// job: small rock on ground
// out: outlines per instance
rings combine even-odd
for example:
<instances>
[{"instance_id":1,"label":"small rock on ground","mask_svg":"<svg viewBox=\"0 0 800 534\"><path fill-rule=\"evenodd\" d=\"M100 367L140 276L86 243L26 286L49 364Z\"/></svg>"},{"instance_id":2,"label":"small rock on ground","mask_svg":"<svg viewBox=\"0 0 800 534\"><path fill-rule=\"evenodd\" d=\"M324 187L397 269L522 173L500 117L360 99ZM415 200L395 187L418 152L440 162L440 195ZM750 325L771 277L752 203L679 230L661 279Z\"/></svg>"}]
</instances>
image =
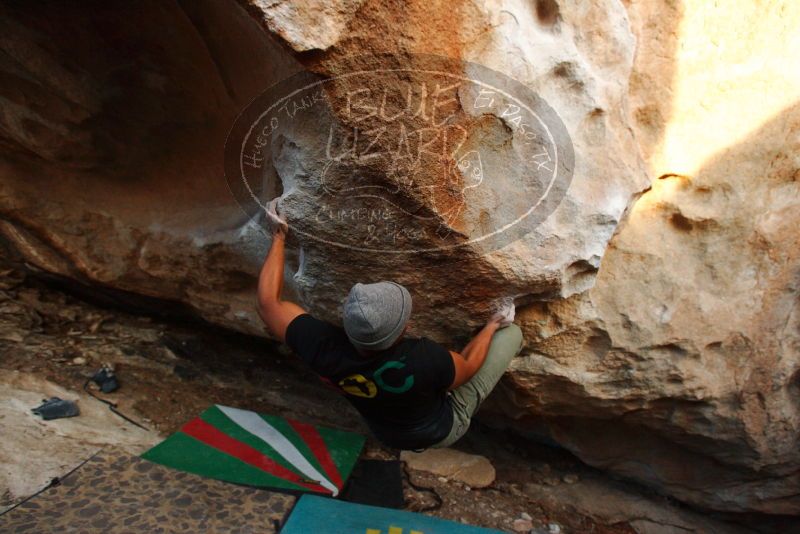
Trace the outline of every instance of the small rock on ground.
<instances>
[{"instance_id":1,"label":"small rock on ground","mask_svg":"<svg viewBox=\"0 0 800 534\"><path fill-rule=\"evenodd\" d=\"M416 453L409 451L403 451L400 458L412 469L423 471L461 482L473 488L485 488L494 482L496 474L494 468L486 457L466 453L452 449L429 449L421 453Z\"/></svg>"},{"instance_id":2,"label":"small rock on ground","mask_svg":"<svg viewBox=\"0 0 800 534\"><path fill-rule=\"evenodd\" d=\"M531 520L523 519L516 519L513 523L513 530L516 532L520 532L529 533L533 528L533 524Z\"/></svg>"}]
</instances>

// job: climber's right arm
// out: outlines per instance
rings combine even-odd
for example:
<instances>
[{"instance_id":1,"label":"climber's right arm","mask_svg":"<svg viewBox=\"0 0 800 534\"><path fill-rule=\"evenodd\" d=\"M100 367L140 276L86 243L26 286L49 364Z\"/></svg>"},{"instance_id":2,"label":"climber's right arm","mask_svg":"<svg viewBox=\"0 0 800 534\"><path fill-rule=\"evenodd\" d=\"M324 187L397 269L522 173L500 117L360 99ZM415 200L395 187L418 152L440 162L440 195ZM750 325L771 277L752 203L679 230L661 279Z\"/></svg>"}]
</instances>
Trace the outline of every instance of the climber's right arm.
<instances>
[{"instance_id":1,"label":"climber's right arm","mask_svg":"<svg viewBox=\"0 0 800 534\"><path fill-rule=\"evenodd\" d=\"M280 341L284 342L288 325L298 316L306 312L303 308L294 303L281 300L281 294L283 282L285 254L284 254L286 233L285 228L279 227L274 232L271 246L261 270L258 283L257 309L259 315L272 335Z\"/></svg>"}]
</instances>

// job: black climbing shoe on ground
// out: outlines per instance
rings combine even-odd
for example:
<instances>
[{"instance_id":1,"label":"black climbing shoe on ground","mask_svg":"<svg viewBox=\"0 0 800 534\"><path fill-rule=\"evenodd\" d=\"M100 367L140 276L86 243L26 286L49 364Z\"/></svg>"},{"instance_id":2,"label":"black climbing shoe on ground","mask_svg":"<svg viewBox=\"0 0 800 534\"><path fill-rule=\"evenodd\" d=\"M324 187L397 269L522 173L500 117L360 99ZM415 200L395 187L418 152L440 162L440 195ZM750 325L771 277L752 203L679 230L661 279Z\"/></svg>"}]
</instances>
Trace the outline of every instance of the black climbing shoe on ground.
<instances>
[{"instance_id":1,"label":"black climbing shoe on ground","mask_svg":"<svg viewBox=\"0 0 800 534\"><path fill-rule=\"evenodd\" d=\"M61 399L56 396L47 400L43 400L43 404L31 410L34 414L39 415L45 420L49 420L76 416L80 414L76 402Z\"/></svg>"}]
</instances>

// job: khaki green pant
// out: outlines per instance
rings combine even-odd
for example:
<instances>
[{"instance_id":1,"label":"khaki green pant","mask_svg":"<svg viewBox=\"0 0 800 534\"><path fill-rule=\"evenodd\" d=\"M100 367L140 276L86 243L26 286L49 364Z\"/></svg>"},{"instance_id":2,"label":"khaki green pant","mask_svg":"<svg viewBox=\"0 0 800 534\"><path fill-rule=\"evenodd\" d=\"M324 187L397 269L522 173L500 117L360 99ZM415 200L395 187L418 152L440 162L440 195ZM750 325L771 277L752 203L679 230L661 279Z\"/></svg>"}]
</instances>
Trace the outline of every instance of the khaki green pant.
<instances>
[{"instance_id":1,"label":"khaki green pant","mask_svg":"<svg viewBox=\"0 0 800 534\"><path fill-rule=\"evenodd\" d=\"M457 441L467 432L472 418L482 403L494 388L504 373L514 356L520 351L522 344L522 332L518 326L512 324L494 333L484 364L469 381L450 392L450 400L453 410L454 419L452 428L448 436L442 441L432 446L434 448L448 447Z\"/></svg>"}]
</instances>

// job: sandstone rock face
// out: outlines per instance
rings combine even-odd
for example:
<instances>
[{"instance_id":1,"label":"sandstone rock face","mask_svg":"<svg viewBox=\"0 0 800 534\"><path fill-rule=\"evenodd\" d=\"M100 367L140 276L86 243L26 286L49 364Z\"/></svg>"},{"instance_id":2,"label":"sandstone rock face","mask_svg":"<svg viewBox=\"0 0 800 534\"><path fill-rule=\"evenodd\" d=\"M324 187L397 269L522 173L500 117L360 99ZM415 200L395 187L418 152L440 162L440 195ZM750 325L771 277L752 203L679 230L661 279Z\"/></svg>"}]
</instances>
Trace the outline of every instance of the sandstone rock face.
<instances>
[{"instance_id":1,"label":"sandstone rock face","mask_svg":"<svg viewBox=\"0 0 800 534\"><path fill-rule=\"evenodd\" d=\"M0 85L0 136L3 146L0 191L3 233L35 266L83 280L186 303L209 320L251 332L261 331L252 314L254 272L267 243L247 237L246 217L233 202L222 175L222 146L236 114L266 86L292 72L294 61L281 53L242 8L227 2L203 1L181 7L176 3L151 2L128 6L113 2L87 13L64 6L52 6L47 16L32 6L4 6L0 11L3 81ZM44 24L43 20L59 20L57 25Z\"/></svg>"},{"instance_id":2,"label":"sandstone rock face","mask_svg":"<svg viewBox=\"0 0 800 534\"><path fill-rule=\"evenodd\" d=\"M720 510L798 513L800 358L798 354L798 126L796 69L798 8L785 1L741 21L735 5L707 7L701 2L671 3L563 0L460 2L303 1L281 2L206 0L190 3L109 4L88 14L63 6L45 18L36 6L3 7L0 13L2 182L0 186L0 233L31 265L73 278L183 303L210 321L249 333L263 333L252 307L256 273L268 244L258 203L278 195L292 229L285 291L321 317L336 321L342 299L353 282L394 279L412 290L415 332L450 343L465 337L501 299L515 298L527 345L495 401L523 432L549 437L591 463L644 482L693 504ZM260 117L236 116L268 86L302 70L313 73L280 86L265 101L281 100L287 88L303 81L288 122L249 137L259 151L232 153L250 157L252 192L232 180L224 148L230 128ZM558 114L545 128L521 129L535 120L508 112L510 103L546 102L533 110ZM549 197L535 178L539 153L567 176ZM442 95L440 116L418 104L454 78L473 80ZM458 149L423 143L423 132L463 134ZM359 134L376 158L337 157ZM522 233L509 216L527 204L542 207ZM487 84L508 90L495 104L475 105ZM705 71L722 57L736 77ZM747 110L735 100L756 96L766 105ZM387 118L412 100L418 113ZM513 236L488 246L483 235ZM313 91L308 84L321 76L332 79ZM757 19L761 32L744 26ZM545 129L558 139L548 146Z\"/></svg>"},{"instance_id":3,"label":"sandstone rock face","mask_svg":"<svg viewBox=\"0 0 800 534\"><path fill-rule=\"evenodd\" d=\"M593 289L568 299L533 305L517 314L528 336L530 357L518 360L503 405L527 420L518 424L562 443L590 463L638 478L686 501L722 510L798 514L798 460L800 337L798 309L798 219L800 212L797 150L799 123L797 70L787 67L796 61L797 39L791 29L800 18L798 10L780 2L761 12L748 3L727 7L687 1L681 4L632 3L629 10L640 40L631 83L632 124L655 181L633 204L607 248Z\"/></svg>"},{"instance_id":4,"label":"sandstone rock face","mask_svg":"<svg viewBox=\"0 0 800 534\"><path fill-rule=\"evenodd\" d=\"M467 334L502 298L515 297L519 302L574 293L590 286L601 255L631 195L646 186L646 176L624 116L622 101L633 53L633 38L621 7L558 14L556 5L532 11L511 7L497 20L501 7L450 6L419 2L401 13L378 3L363 7L353 17L353 3L331 4L324 30L310 32L315 4L298 4L284 16L271 9L252 20L239 6L221 0L196 3L193 8L143 7L136 16L112 5L91 15L107 32L93 32L83 17L62 7L63 30L37 28L35 8L7 8L7 49L16 62L7 69L33 87L22 93L22 81L6 86L7 111L2 135L10 149L5 160L3 190L4 235L34 264L54 272L187 304L208 320L251 333L263 333L252 304L255 275L268 244L259 229L259 215L242 213L230 196L223 174L223 142L236 116L259 91L298 68L296 62L258 27L259 20L297 51L325 50L324 54L299 56L312 71L333 74L344 57L402 50L397 63L425 67L413 53L462 58L490 67L538 94L558 112L576 154L567 195L549 219L510 245L483 255L484 249L466 246L449 253L397 256L350 252L295 234L293 252L303 248L303 262L292 256L286 290L327 319L337 318L341 300L354 281L393 277L414 292L417 331L445 340ZM457 221L448 221L419 190L396 195L405 208L423 212L434 226L459 235L474 227L501 228L507 221L482 219L503 213L506 203L535 204L537 199L509 188L463 201L467 183L456 184L440 201L447 211L459 200L469 208ZM274 173L265 177L264 195L308 183L323 175L317 149L326 138L312 122L287 133L270 147ZM494 146L519 144L522 134L509 117L499 120L500 108L465 126L473 148L494 159L485 166L497 177L514 168ZM614 27L606 47L555 28L559 17L569 16L578 24ZM318 215L318 206L287 196L285 209L293 227L313 237L321 228L303 225ZM347 125L341 85L327 91L327 115ZM520 61L506 62L504 52L489 41L502 39L507 26L510 50L526 46ZM373 179L393 187L400 183L383 164L367 168ZM323 229L332 235L356 234L349 222L337 221ZM172 32L140 31L135 22L151 15L149 19ZM436 186L436 174L426 167L419 183ZM532 61L535 47L547 47L547 62ZM332 211L349 207L343 195L331 204ZM581 68L593 73L591 83L581 80ZM537 29L535 41L526 35L526 25ZM346 183L347 168L333 177ZM406 86L399 79L394 88L400 95ZM462 160L438 164L437 172ZM520 149L535 162L532 147ZM612 159L598 157L604 150L616 154ZM260 13L257 2L244 8ZM93 62L82 61L92 50Z\"/></svg>"},{"instance_id":5,"label":"sandstone rock face","mask_svg":"<svg viewBox=\"0 0 800 534\"><path fill-rule=\"evenodd\" d=\"M525 146L525 130L508 115L506 103L477 109L483 87L444 93L438 117L418 117L421 96L447 84L447 76L409 74L340 79L324 86L325 106L291 116L292 124L270 128L269 153L275 171L262 190L275 189L274 181L283 189L282 207L303 249L303 263L290 261L295 273L289 283L314 312L332 319L338 317L341 300L355 281L391 278L407 286L415 296L415 331L450 341L475 327L500 299L513 298L519 303L574 294L590 287L607 243L632 194L647 186L646 172L627 122L625 99L635 43L621 6L560 9L547 1L535 10L505 4L483 5L412 2L402 12L379 1L364 5L352 20L344 3L330 26L349 25L338 41L315 55L301 57L308 69L332 77L361 69L408 68L476 79L525 99L524 90L534 93L554 108L567 133L555 142L576 156L560 172L570 176L565 195L535 211L526 232L516 234L511 219L538 202L537 184L523 183L517 178L534 174L537 155L547 151L556 159L552 146ZM466 138L465 147L443 163L432 156L403 169L403 139L407 136L416 155L429 140L419 133L434 127L446 133L461 128ZM329 155L329 124L337 124L336 134L358 126L367 151L394 156L346 165ZM449 167L468 162L475 152L484 175L479 188L462 169L451 191L429 194L428 190L450 180ZM353 200L354 185L391 191L390 206ZM378 225L378 244L369 240L372 220L352 220L359 209L391 219L391 224ZM602 44L571 28L594 27L612 28ZM507 238L500 249L473 238L498 232ZM315 48L316 39L288 42L296 51ZM407 100L413 112L393 122L379 118L396 115ZM370 59L374 54L402 52L385 63ZM278 34L301 35L287 22ZM437 60L436 56L460 58L455 64ZM378 118L367 112L368 108L381 108ZM483 64L497 73L476 68ZM523 116L522 125L534 122ZM258 3L246 4L252 12Z\"/></svg>"},{"instance_id":6,"label":"sandstone rock face","mask_svg":"<svg viewBox=\"0 0 800 534\"><path fill-rule=\"evenodd\" d=\"M800 127L800 108L795 107L759 132L749 144L732 147L693 177L663 177L638 200L608 247L594 289L566 300L532 306L517 314L529 334L530 356L515 362L509 409L518 408L517 415L540 414L546 433L590 463L640 478L686 501L705 504L718 509L797 513L799 411L798 398L800 319L798 312L798 196L796 144L784 145L787 130ZM542 428L531 420L529 428Z\"/></svg>"}]
</instances>

